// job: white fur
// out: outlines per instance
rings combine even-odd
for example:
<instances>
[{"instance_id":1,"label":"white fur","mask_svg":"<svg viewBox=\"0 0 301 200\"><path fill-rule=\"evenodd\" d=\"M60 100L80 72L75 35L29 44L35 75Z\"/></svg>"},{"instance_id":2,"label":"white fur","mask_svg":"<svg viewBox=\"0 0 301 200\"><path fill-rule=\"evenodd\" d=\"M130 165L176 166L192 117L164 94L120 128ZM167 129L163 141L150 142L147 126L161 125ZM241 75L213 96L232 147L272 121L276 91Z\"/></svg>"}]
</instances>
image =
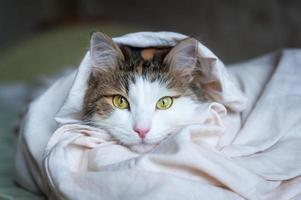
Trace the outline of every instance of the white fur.
<instances>
[{"instance_id":1,"label":"white fur","mask_svg":"<svg viewBox=\"0 0 301 200\"><path fill-rule=\"evenodd\" d=\"M150 82L140 77L136 77L135 84L131 84L129 87L129 98L130 110L125 109L123 110L116 108L110 116L106 120L101 120L95 113L93 120L101 126L105 127L117 140L131 148L131 149L142 153L150 150L169 135L188 122L191 118L198 104L189 97L184 97L174 98L172 106L166 110L162 110L156 109L156 104L159 99L166 96L175 96L174 92L158 82ZM134 126L137 126L150 129L143 141L133 129Z\"/></svg>"}]
</instances>

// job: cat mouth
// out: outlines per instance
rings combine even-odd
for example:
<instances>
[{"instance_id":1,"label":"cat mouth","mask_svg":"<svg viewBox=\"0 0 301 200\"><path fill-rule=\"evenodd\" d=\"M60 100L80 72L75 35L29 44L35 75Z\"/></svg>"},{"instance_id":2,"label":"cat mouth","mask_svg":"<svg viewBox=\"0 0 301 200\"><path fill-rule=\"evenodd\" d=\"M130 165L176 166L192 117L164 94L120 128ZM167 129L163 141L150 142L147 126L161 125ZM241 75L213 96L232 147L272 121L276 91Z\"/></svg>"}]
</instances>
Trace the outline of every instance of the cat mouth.
<instances>
[{"instance_id":1,"label":"cat mouth","mask_svg":"<svg viewBox=\"0 0 301 200\"><path fill-rule=\"evenodd\" d=\"M145 139L143 139L138 143L127 145L125 146L128 146L130 150L131 150L137 153L146 153L150 152L154 149L161 143L169 138L169 136L174 132L169 132L164 138L160 138L160 140L158 141L145 141Z\"/></svg>"},{"instance_id":2,"label":"cat mouth","mask_svg":"<svg viewBox=\"0 0 301 200\"><path fill-rule=\"evenodd\" d=\"M136 144L128 146L131 150L137 153L147 153L154 149L158 144L159 143L155 144L152 144L146 143L142 141L141 143Z\"/></svg>"}]
</instances>

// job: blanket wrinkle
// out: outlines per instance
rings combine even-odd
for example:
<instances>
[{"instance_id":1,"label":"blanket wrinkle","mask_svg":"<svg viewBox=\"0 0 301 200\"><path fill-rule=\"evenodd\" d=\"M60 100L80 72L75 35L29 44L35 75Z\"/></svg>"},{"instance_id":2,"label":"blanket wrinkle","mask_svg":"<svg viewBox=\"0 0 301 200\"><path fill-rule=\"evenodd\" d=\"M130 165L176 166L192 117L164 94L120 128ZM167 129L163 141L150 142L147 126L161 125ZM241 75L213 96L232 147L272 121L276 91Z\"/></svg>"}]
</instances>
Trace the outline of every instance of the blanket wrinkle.
<instances>
[{"instance_id":1,"label":"blanket wrinkle","mask_svg":"<svg viewBox=\"0 0 301 200\"><path fill-rule=\"evenodd\" d=\"M255 107L248 120L240 132L240 136L244 134L250 134L246 136L237 138L233 143L233 146L238 144L247 150L248 147L248 152L244 155L253 154L269 148L283 137L286 133L290 133L286 128L292 127L296 120L300 121L300 112L294 112L300 98L300 96L290 96L290 93L295 91L289 88L293 88L292 84L300 79L301 73L299 70L299 76L287 76L287 71L295 71L294 66L297 66L301 64L301 60L295 60L294 64L289 55L294 53L290 51L285 51L281 54L282 58L279 62L279 66L275 70L269 82L265 87L260 99L256 103ZM261 126L258 131L254 132L250 127L257 127ZM289 58L292 65L286 66ZM266 132L272 132L275 134L263 134ZM266 124L273 124L273 126L266 126ZM240 150L240 156L244 152ZM286 77L286 81L281 80ZM258 115L262 117L259 120ZM257 133L257 137L253 135Z\"/></svg>"},{"instance_id":2,"label":"blanket wrinkle","mask_svg":"<svg viewBox=\"0 0 301 200\"><path fill-rule=\"evenodd\" d=\"M23 123L18 143L16 162L18 183L31 191L44 193L49 199L116 199L135 200L164 199L168 200L197 199L230 200L237 199L266 200L275 199L284 200L301 198L301 158L300 154L301 142L301 91L299 87L301 83L301 50L284 50L226 68L220 60L200 42L198 51L203 77L201 83L207 95L213 102L201 104L195 111L195 117L173 129L174 133L159 144L150 153L138 154L114 140L106 130L82 124L80 114L85 89L91 68L89 51L76 71L62 77L30 105L29 111ZM173 46L188 36L169 32L139 32L113 39L117 43L138 47Z\"/></svg>"}]
</instances>

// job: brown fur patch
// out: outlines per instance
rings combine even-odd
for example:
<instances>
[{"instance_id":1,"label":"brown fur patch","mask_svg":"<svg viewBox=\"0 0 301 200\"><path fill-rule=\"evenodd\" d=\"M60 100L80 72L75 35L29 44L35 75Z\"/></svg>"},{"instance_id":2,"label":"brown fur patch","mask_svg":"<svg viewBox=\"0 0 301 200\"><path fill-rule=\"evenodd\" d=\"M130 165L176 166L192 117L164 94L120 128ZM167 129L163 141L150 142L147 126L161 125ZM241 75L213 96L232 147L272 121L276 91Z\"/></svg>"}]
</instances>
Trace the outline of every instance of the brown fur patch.
<instances>
[{"instance_id":1,"label":"brown fur patch","mask_svg":"<svg viewBox=\"0 0 301 200\"><path fill-rule=\"evenodd\" d=\"M144 60L149 60L153 59L154 55L156 51L156 49L152 48L146 48L148 49L144 49L141 51L141 55Z\"/></svg>"}]
</instances>

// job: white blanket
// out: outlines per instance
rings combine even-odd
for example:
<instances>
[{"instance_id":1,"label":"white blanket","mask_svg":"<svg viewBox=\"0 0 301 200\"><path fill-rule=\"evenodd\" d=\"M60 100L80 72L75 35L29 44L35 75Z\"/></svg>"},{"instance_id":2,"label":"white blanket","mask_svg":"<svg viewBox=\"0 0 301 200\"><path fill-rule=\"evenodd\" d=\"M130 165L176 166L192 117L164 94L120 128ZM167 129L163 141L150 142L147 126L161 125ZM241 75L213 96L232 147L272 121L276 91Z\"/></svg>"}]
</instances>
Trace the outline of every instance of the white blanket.
<instances>
[{"instance_id":1,"label":"white blanket","mask_svg":"<svg viewBox=\"0 0 301 200\"><path fill-rule=\"evenodd\" d=\"M206 86L216 82L222 87L217 91L207 91L215 101L201 106L196 110L192 125L185 127L163 142L150 153L139 155L122 146L111 141L110 134L102 130L80 124L79 113L81 109L88 76L90 72L90 61L88 52L78 70L60 79L31 104L27 115L23 123L18 145L16 160L17 178L18 183L29 190L42 193L51 199L130 199L162 199L166 200L203 199L301 199L301 54L301 50L287 50L268 55L257 59L225 68L222 62L209 50L199 43L199 53L203 71L207 78L202 83L205 90L211 88ZM172 46L187 36L175 33L165 32L154 33L143 32L115 38L115 42L139 47L158 46Z\"/></svg>"}]
</instances>

